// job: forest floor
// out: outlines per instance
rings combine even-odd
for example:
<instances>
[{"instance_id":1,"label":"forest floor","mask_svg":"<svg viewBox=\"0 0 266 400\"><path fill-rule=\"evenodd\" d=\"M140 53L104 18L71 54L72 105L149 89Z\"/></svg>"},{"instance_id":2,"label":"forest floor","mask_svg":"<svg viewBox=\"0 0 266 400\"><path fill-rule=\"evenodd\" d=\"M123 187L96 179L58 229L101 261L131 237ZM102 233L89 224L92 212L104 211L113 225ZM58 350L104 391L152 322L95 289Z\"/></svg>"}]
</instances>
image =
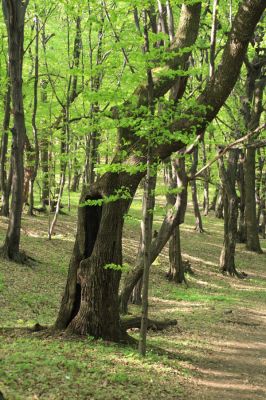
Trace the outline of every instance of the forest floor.
<instances>
[{"instance_id":1,"label":"forest floor","mask_svg":"<svg viewBox=\"0 0 266 400\"><path fill-rule=\"evenodd\" d=\"M71 400L102 400L173 399L190 400L199 399L214 400L222 398L227 400L266 399L266 254L258 255L246 251L244 245L238 245L236 261L239 270L247 272L248 278L243 280L222 276L217 269L222 245L223 222L210 215L203 218L205 233L199 234L193 230L194 219L190 209L182 228L182 241L183 257L190 262L194 275L187 275L188 286L178 286L166 280L165 276L168 266L167 248L157 259L151 269L150 316L159 319L172 318L177 319L178 325L159 332L149 331L147 358L142 359L135 349L91 338L68 338L63 335L51 336L30 332L26 328L31 327L35 324L50 325L54 322L64 286L73 243L76 223L76 205L69 215L60 216L55 235L50 242L47 238L47 216L41 214L33 218L23 215L22 249L40 262L30 268L0 260L0 390L7 400ZM136 199L126 221L124 248L126 262L133 264L138 245L141 199ZM0 218L0 239L3 240L8 220ZM159 228L164 209L157 207L155 227ZM130 306L130 313L140 315L139 306ZM266 239L261 244L266 253ZM130 332L137 339L138 330Z\"/></svg>"}]
</instances>

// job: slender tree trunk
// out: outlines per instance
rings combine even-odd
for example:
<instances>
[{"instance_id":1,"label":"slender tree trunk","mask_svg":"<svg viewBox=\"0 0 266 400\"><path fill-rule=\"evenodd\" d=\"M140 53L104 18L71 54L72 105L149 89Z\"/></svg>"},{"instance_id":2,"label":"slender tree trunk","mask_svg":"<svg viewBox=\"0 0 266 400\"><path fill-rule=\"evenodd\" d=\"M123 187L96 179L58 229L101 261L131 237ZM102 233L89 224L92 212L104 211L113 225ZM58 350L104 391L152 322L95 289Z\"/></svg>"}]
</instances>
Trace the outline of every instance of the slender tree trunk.
<instances>
[{"instance_id":1,"label":"slender tree trunk","mask_svg":"<svg viewBox=\"0 0 266 400\"><path fill-rule=\"evenodd\" d=\"M191 185L192 200L195 218L195 230L200 233L204 232L201 215L199 207L197 192L197 184L195 179L190 181L190 187ZM198 147L196 147L193 152L193 161L190 172L194 176L197 170L198 162Z\"/></svg>"},{"instance_id":2,"label":"slender tree trunk","mask_svg":"<svg viewBox=\"0 0 266 400\"><path fill-rule=\"evenodd\" d=\"M255 160L256 150L253 148L247 148L244 165L245 179L245 213L246 231L247 237L246 246L248 250L253 251L258 253L262 253L259 239L257 222L256 209L255 186L256 177L255 168Z\"/></svg>"},{"instance_id":3,"label":"slender tree trunk","mask_svg":"<svg viewBox=\"0 0 266 400\"><path fill-rule=\"evenodd\" d=\"M210 205L209 210L210 211L215 211L216 209L216 205L218 197L219 191L219 185L216 185L215 191L213 197L213 198Z\"/></svg>"},{"instance_id":4,"label":"slender tree trunk","mask_svg":"<svg viewBox=\"0 0 266 400\"><path fill-rule=\"evenodd\" d=\"M34 141L34 164L30 182L29 205L28 214L33 216L34 202L34 186L35 180L37 176L39 165L39 144L37 126L36 122L36 118L38 102L38 95L39 73L39 22L38 17L39 16L35 15L35 49L34 72L34 84L33 105L32 122L32 126Z\"/></svg>"},{"instance_id":5,"label":"slender tree trunk","mask_svg":"<svg viewBox=\"0 0 266 400\"><path fill-rule=\"evenodd\" d=\"M261 190L261 207L260 205L261 211L261 223L260 228L261 226L261 231L263 239L265 239L266 237L266 171L262 173Z\"/></svg>"},{"instance_id":6,"label":"slender tree trunk","mask_svg":"<svg viewBox=\"0 0 266 400\"><path fill-rule=\"evenodd\" d=\"M237 237L238 202L237 196L235 188L238 152L235 150L229 150L227 171L224 166L223 158L218 159L220 176L225 190L224 203L224 239L223 248L220 257L220 268L222 273L240 277L242 275L238 273L235 266L235 252Z\"/></svg>"},{"instance_id":7,"label":"slender tree trunk","mask_svg":"<svg viewBox=\"0 0 266 400\"><path fill-rule=\"evenodd\" d=\"M238 239L240 243L246 243L246 233L245 212L245 190L244 175L243 162L244 158L242 153L240 156L240 161L238 165L237 183L240 196L239 208L239 212L238 233Z\"/></svg>"},{"instance_id":8,"label":"slender tree trunk","mask_svg":"<svg viewBox=\"0 0 266 400\"><path fill-rule=\"evenodd\" d=\"M207 216L210 208L209 203L209 185L210 171L208 167L204 172L204 191L203 196L204 194L203 205L203 211L205 216ZM207 161L206 148L204 140L202 143L203 157L203 165L206 165Z\"/></svg>"},{"instance_id":9,"label":"slender tree trunk","mask_svg":"<svg viewBox=\"0 0 266 400\"><path fill-rule=\"evenodd\" d=\"M222 184L219 189L219 193L218 196L215 210L215 214L216 218L221 219L223 218L224 204L223 199L224 201L224 189Z\"/></svg>"},{"instance_id":10,"label":"slender tree trunk","mask_svg":"<svg viewBox=\"0 0 266 400\"><path fill-rule=\"evenodd\" d=\"M11 92L14 120L14 126L12 129L12 197L9 224L2 252L5 257L19 262L23 261L19 250L20 242L20 234L23 199L23 176L24 172L23 159L23 155L25 136L26 132L23 103L22 82L23 49L24 35L24 26L25 12L29 1L3 1L3 6L8 35L8 52L10 67L10 72Z\"/></svg>"}]
</instances>

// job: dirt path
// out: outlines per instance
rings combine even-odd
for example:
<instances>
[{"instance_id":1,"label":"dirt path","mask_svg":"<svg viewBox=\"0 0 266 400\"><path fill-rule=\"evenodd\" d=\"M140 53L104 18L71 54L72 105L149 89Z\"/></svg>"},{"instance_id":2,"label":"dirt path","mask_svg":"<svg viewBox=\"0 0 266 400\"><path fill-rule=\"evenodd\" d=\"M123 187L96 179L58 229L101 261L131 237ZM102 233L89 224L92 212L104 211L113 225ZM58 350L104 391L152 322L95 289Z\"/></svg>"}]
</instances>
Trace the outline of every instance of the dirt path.
<instances>
[{"instance_id":1,"label":"dirt path","mask_svg":"<svg viewBox=\"0 0 266 400\"><path fill-rule=\"evenodd\" d=\"M217 399L236 400L241 400L248 399L253 400L266 399L266 309L257 311L250 309L239 309L231 313L225 314L224 321L219 324L220 334L208 337L209 348L203 352L202 356L196 362L197 367L193 368L193 378L189 380L188 385L186 385L187 399L196 399L213 400Z\"/></svg>"}]
</instances>

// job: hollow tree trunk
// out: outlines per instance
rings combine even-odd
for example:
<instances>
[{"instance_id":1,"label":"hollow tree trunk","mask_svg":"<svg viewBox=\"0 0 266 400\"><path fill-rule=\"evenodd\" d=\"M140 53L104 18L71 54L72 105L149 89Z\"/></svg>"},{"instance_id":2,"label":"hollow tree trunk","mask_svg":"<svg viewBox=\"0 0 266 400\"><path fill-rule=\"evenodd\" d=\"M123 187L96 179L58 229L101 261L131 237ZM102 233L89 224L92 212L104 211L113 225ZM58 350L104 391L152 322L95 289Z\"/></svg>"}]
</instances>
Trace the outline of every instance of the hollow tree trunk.
<instances>
[{"instance_id":1,"label":"hollow tree trunk","mask_svg":"<svg viewBox=\"0 0 266 400\"><path fill-rule=\"evenodd\" d=\"M3 7L8 36L8 53L10 65L10 72L11 92L14 120L14 126L12 129L12 197L9 224L4 244L2 251L4 256L15 261L21 261L21 256L19 250L21 221L23 197L23 173L24 169L23 162L23 153L26 129L25 125L22 86L23 43L24 41L24 26L25 12L29 1L20 2L22 1L3 1Z\"/></svg>"}]
</instances>

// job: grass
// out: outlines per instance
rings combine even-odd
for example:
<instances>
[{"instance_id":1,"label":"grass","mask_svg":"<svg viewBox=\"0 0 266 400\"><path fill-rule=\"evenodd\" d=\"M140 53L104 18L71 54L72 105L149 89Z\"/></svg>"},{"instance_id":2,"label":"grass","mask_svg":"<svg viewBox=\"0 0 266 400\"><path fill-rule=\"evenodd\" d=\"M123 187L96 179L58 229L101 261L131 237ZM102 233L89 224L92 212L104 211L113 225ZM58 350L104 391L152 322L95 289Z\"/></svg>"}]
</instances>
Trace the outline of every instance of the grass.
<instances>
[{"instance_id":1,"label":"grass","mask_svg":"<svg viewBox=\"0 0 266 400\"><path fill-rule=\"evenodd\" d=\"M23 215L22 248L30 255L38 259L39 263L31 268L0 260L0 312L1 316L0 343L0 389L8 400L41 399L49 400L68 399L155 399L192 399L187 392L194 375L194 367L200 363L212 346L212 341L218 339L225 328L227 337L234 338L235 326L225 325L226 312L244 309L259 310L265 307L266 287L265 256L246 252L243 245L238 246L236 261L239 269L248 273L250 279L239 280L221 276L218 271L218 263L222 242L222 223L211 215L203 219L205 233L199 234L193 230L194 218L189 208L185 223L182 227L182 242L183 256L190 261L195 275L187 277L188 286L177 286L165 279L168 263L166 250L159 256L151 270L150 305L150 316L156 318L177 318L179 327L172 327L163 332L149 332L148 353L145 359L140 358L136 350L126 346L119 346L90 338L79 340L61 335L53 337L30 333L24 329L38 323L50 326L55 320L66 278L75 232L78 194L73 196L73 208L59 219L55 235L50 242L47 238L47 216L41 215L34 218ZM126 218L124 249L126 258L132 265L138 244L141 198L133 203L129 213L132 218ZM162 208L157 207L155 223L158 228L164 214ZM7 220L0 219L0 240L4 238ZM130 313L140 315L139 307L131 305ZM132 335L138 338L138 332L133 330ZM262 240L262 246L266 247L266 243Z\"/></svg>"}]
</instances>

